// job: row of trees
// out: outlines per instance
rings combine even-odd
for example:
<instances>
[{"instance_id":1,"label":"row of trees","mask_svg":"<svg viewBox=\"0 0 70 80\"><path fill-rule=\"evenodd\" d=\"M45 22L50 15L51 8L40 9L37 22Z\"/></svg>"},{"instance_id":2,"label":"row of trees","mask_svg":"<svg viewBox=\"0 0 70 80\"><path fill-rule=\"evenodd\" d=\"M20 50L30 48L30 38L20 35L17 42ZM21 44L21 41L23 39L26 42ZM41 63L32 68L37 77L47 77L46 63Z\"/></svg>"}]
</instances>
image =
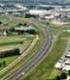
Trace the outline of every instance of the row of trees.
<instances>
[{"instance_id":1,"label":"row of trees","mask_svg":"<svg viewBox=\"0 0 70 80\"><path fill-rule=\"evenodd\" d=\"M25 18L32 18L30 17L37 18L35 17L37 16L33 15L26 13L25 16Z\"/></svg>"}]
</instances>

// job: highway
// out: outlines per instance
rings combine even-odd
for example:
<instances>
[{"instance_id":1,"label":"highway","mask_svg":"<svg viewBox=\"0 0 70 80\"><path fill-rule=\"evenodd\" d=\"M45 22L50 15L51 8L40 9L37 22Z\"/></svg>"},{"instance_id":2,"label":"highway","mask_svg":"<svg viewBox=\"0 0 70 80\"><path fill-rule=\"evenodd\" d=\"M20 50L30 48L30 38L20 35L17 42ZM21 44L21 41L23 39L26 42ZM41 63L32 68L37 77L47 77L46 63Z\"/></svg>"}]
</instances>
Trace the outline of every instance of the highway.
<instances>
[{"instance_id":1,"label":"highway","mask_svg":"<svg viewBox=\"0 0 70 80\"><path fill-rule=\"evenodd\" d=\"M28 74L30 70L31 71L34 67L35 66L40 63L43 59L44 57L48 55L48 52L52 44L53 38L51 33L49 29L45 27L46 28L42 28L42 31L44 35L44 42L42 48L38 51L40 52L36 53L36 55L30 60L26 63L19 68L21 69L19 69L15 72L9 76L8 76L3 80L20 80L21 77L27 75L27 72ZM22 73L23 73L23 74L22 75Z\"/></svg>"}]
</instances>

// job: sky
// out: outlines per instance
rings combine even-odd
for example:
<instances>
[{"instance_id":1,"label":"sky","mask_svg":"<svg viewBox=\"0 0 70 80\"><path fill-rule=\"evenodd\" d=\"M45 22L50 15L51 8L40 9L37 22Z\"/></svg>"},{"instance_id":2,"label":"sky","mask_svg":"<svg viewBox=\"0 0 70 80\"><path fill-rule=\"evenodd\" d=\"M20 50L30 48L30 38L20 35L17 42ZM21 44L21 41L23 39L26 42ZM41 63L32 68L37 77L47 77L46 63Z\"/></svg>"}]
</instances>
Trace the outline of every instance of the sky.
<instances>
[{"instance_id":1,"label":"sky","mask_svg":"<svg viewBox=\"0 0 70 80\"><path fill-rule=\"evenodd\" d=\"M55 3L53 2L62 3L70 3L70 0L0 0L1 1L18 1L29 2L29 1L32 2L37 2L35 1L40 2L48 2L53 3L51 2Z\"/></svg>"}]
</instances>

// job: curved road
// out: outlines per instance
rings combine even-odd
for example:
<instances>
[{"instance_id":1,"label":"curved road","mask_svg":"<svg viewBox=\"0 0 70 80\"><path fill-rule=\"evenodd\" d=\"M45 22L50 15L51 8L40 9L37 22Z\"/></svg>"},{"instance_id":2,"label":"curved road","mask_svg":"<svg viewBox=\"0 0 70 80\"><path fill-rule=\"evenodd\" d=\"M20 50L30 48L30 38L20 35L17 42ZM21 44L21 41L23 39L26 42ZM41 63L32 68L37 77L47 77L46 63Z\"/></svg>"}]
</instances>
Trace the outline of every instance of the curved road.
<instances>
[{"instance_id":1,"label":"curved road","mask_svg":"<svg viewBox=\"0 0 70 80\"><path fill-rule=\"evenodd\" d=\"M51 32L47 29L49 28L44 28L42 29L44 36L44 42L42 48L43 49L40 49L38 53L29 61L26 63L24 64L26 65L22 65L19 70L12 74L13 75L7 76L8 77L3 80L20 80L20 78L25 75L30 71L31 71L31 69L41 61L42 61L43 58L48 55L47 53L49 50L51 46L53 38ZM23 75L22 74L23 72Z\"/></svg>"}]
</instances>

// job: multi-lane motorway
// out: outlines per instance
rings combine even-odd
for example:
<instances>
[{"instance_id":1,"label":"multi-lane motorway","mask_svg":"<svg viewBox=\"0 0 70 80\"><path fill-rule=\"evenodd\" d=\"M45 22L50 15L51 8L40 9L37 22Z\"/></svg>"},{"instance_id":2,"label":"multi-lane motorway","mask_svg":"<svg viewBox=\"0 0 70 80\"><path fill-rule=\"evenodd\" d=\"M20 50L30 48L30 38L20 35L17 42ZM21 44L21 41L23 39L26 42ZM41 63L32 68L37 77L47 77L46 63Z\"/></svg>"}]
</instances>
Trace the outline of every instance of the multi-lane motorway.
<instances>
[{"instance_id":1,"label":"multi-lane motorway","mask_svg":"<svg viewBox=\"0 0 70 80\"><path fill-rule=\"evenodd\" d=\"M38 52L37 54L36 52L36 54L33 58L23 65L15 72L9 76L8 76L3 80L21 80L19 79L23 76L24 78L25 74L26 76L28 72L29 73L34 67L35 66L40 63L43 59L44 57L48 55L48 52L51 46L53 39L52 35L49 29L45 27L43 29L42 27L42 32L44 35L44 42L42 47ZM22 75L22 73L23 73L23 74Z\"/></svg>"}]
</instances>

